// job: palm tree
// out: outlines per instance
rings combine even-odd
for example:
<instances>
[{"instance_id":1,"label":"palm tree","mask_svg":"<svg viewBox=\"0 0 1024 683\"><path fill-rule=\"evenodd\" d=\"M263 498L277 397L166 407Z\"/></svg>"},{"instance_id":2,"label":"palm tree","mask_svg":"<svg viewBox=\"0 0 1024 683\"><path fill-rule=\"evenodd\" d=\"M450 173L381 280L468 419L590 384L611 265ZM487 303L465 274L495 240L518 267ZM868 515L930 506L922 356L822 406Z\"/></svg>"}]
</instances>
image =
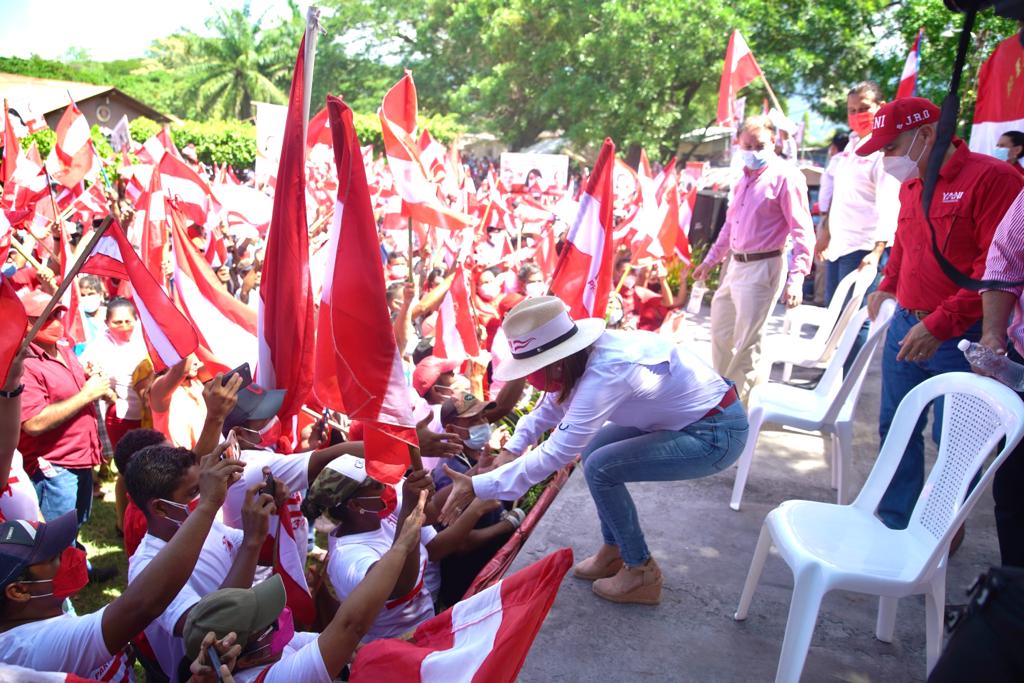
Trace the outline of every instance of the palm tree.
<instances>
[{"instance_id":1,"label":"palm tree","mask_svg":"<svg viewBox=\"0 0 1024 683\"><path fill-rule=\"evenodd\" d=\"M291 71L301 34L281 29L295 24L294 19L270 30L262 29L263 16L254 19L247 1L241 9L221 10L207 21L207 26L214 34L213 38L191 35L184 42L190 63L187 69L199 111L210 117L248 119L254 115L252 100L280 103L286 101L285 89L290 79ZM293 15L298 15L298 7L290 1Z\"/></svg>"}]
</instances>

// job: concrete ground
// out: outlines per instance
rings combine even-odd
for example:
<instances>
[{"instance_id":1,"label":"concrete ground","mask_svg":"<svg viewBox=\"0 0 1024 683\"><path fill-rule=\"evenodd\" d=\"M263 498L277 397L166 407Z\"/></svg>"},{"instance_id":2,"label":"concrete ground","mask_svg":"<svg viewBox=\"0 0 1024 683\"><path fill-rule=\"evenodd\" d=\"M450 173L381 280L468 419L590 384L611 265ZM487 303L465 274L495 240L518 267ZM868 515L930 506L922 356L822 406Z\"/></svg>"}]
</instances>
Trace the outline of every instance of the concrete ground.
<instances>
[{"instance_id":1,"label":"concrete ground","mask_svg":"<svg viewBox=\"0 0 1024 683\"><path fill-rule=\"evenodd\" d=\"M740 512L728 508L736 467L713 477L685 482L629 484L641 518L647 542L665 575L661 604L655 607L616 605L593 596L589 583L567 577L522 669L520 681L636 681L757 682L774 680L792 591L792 574L774 550L769 557L746 622L735 622L733 616L764 515L787 498L835 502L819 436L770 430L761 434ZM803 681L878 683L923 681L925 677L924 598L901 600L894 642L888 645L873 638L877 600L865 595L833 591L824 600L804 670ZM572 476L516 560L513 571L561 547L572 547L578 561L591 553L601 543L598 521L584 479L578 471ZM999 560L990 493L985 496L969 517L965 542L948 566L947 599L949 603L965 603L965 590L979 573ZM853 467L856 491L866 478L878 451L877 424L880 382L880 356L876 353L858 406ZM686 323L688 340L703 358L709 358L707 306L703 314ZM929 463L933 461L934 449L927 438ZM813 376L797 370L794 378Z\"/></svg>"}]
</instances>

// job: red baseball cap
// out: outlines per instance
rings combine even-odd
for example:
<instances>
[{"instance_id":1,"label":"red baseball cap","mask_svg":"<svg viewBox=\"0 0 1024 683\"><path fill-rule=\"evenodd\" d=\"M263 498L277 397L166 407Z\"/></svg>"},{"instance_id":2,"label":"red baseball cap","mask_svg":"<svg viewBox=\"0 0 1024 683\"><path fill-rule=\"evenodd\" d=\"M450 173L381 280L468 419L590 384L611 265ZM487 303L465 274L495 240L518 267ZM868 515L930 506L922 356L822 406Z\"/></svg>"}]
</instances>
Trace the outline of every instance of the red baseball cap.
<instances>
[{"instance_id":1,"label":"red baseball cap","mask_svg":"<svg viewBox=\"0 0 1024 683\"><path fill-rule=\"evenodd\" d=\"M861 156L868 156L894 141L901 133L929 124L938 123L940 108L925 98L913 97L905 97L896 99L881 106L874 115L871 134L857 147L856 153Z\"/></svg>"},{"instance_id":2,"label":"red baseball cap","mask_svg":"<svg viewBox=\"0 0 1024 683\"><path fill-rule=\"evenodd\" d=\"M448 359L443 359L432 355L424 358L416 365L412 380L413 387L420 396L424 396L436 383L441 374L454 371L461 366L462 362Z\"/></svg>"},{"instance_id":3,"label":"red baseball cap","mask_svg":"<svg viewBox=\"0 0 1024 683\"><path fill-rule=\"evenodd\" d=\"M24 288L18 292L19 298L28 316L36 318L42 315L51 298L50 295L38 289L33 289ZM52 310L51 314L60 311L66 310L66 307L59 302Z\"/></svg>"}]
</instances>

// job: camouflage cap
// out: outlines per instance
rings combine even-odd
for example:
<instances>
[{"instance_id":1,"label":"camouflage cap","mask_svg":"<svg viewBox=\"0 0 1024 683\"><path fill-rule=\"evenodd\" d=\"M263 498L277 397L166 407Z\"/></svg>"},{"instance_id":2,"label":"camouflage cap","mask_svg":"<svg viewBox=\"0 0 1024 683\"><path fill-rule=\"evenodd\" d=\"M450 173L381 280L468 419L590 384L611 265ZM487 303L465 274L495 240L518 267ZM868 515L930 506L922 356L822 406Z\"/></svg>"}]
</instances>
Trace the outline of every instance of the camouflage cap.
<instances>
[{"instance_id":1,"label":"camouflage cap","mask_svg":"<svg viewBox=\"0 0 1024 683\"><path fill-rule=\"evenodd\" d=\"M342 504L358 490L368 479L363 458L345 454L333 460L325 467L310 486L307 495L300 506L305 517L314 518L319 517L324 511Z\"/></svg>"}]
</instances>

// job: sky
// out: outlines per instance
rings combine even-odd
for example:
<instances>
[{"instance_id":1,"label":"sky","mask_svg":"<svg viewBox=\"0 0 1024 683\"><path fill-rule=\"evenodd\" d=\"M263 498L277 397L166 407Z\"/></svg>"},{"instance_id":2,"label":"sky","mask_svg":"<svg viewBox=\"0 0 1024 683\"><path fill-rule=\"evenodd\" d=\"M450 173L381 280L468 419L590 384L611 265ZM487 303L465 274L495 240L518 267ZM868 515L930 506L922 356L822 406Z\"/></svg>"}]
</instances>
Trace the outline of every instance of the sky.
<instances>
[{"instance_id":1,"label":"sky","mask_svg":"<svg viewBox=\"0 0 1024 683\"><path fill-rule=\"evenodd\" d=\"M205 33L204 20L214 13L214 6L242 7L242 0L224 0L215 3L205 0L0 0L0 55L26 57L36 54L49 59L60 59L70 47L84 48L93 59L104 61L142 56L152 41L166 36L183 27L199 33ZM283 15L288 11L284 0L252 0L251 5L254 17L266 11L268 19Z\"/></svg>"}]
</instances>

